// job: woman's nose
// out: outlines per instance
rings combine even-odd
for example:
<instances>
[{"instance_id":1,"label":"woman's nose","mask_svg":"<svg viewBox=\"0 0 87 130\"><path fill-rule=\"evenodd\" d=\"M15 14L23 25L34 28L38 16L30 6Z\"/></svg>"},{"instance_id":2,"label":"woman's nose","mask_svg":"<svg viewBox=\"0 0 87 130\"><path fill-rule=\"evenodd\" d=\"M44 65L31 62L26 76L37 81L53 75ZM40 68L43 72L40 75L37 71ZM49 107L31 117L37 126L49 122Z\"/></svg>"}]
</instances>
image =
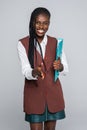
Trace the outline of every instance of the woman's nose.
<instances>
[{"instance_id":1,"label":"woman's nose","mask_svg":"<svg viewBox=\"0 0 87 130\"><path fill-rule=\"evenodd\" d=\"M41 29L43 29L44 26L42 24L38 27Z\"/></svg>"},{"instance_id":2,"label":"woman's nose","mask_svg":"<svg viewBox=\"0 0 87 130\"><path fill-rule=\"evenodd\" d=\"M41 22L39 25L39 29L40 27L42 29L44 26L43 22L42 24Z\"/></svg>"}]
</instances>

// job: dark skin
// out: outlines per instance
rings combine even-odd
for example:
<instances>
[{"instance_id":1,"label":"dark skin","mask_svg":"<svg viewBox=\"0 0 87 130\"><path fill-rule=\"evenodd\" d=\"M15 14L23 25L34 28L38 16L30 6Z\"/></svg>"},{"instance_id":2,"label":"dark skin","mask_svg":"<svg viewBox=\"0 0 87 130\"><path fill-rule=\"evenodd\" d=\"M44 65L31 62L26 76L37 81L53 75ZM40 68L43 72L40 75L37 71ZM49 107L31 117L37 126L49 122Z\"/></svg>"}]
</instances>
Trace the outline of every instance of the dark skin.
<instances>
[{"instance_id":1,"label":"dark skin","mask_svg":"<svg viewBox=\"0 0 87 130\"><path fill-rule=\"evenodd\" d=\"M47 31L49 27L50 21L49 17L45 14L41 14L39 15L38 15L35 22L33 23L35 30L38 42L41 43L42 39L43 41L44 36ZM56 123L56 119L55 121L48 121L44 122L44 130L55 130ZM59 59L54 61L53 63L53 67L55 71L56 70L62 71L63 69L63 63L62 65L61 60L59 57ZM42 71L40 66L37 67L37 68L32 71L32 73L33 77L38 76L42 78L43 79L44 79L44 75ZM43 123L42 122L40 123L30 123L30 126L31 130L42 130L43 128Z\"/></svg>"},{"instance_id":2,"label":"dark skin","mask_svg":"<svg viewBox=\"0 0 87 130\"><path fill-rule=\"evenodd\" d=\"M50 20L48 16L44 14L40 14L36 19L35 23L34 21L34 26L37 37L38 42L41 43L42 39L43 41L44 36L48 29L49 28ZM63 63L62 65L61 60L59 57L59 59L54 61L53 64L54 71L55 70L59 70L61 72L63 69ZM36 68L38 69L34 69L32 73L33 76L35 77L37 75L41 77L43 78L41 79L44 79L43 74L43 73L40 68L40 67L40 66Z\"/></svg>"}]
</instances>

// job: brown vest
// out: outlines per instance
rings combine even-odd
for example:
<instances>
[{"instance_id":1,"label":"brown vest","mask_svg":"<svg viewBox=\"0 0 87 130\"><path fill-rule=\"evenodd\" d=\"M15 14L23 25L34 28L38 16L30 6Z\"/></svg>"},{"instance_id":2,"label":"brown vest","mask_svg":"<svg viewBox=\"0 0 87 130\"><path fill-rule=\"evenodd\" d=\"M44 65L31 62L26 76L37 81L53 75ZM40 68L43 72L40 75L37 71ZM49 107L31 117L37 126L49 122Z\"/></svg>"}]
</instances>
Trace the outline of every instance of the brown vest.
<instances>
[{"instance_id":1,"label":"brown vest","mask_svg":"<svg viewBox=\"0 0 87 130\"><path fill-rule=\"evenodd\" d=\"M38 80L27 80L25 77L24 94L24 112L26 112L28 114L42 114L45 110L46 105L47 105L50 112L57 112L64 109L65 105L64 106L64 101L63 94L60 81L59 82L59 78L55 83L54 80L54 71L52 66L54 59L55 61L56 44L57 42L55 38L48 36L47 39L48 37L45 56L44 60L44 64L42 64L42 59L39 53L35 49L34 60L34 67L36 67L40 65L42 65L42 69L45 73L46 75L44 80L43 81L40 77ZM28 36L20 40L23 45L24 46L26 50L26 54L28 54L29 42L29 38Z\"/></svg>"}]
</instances>

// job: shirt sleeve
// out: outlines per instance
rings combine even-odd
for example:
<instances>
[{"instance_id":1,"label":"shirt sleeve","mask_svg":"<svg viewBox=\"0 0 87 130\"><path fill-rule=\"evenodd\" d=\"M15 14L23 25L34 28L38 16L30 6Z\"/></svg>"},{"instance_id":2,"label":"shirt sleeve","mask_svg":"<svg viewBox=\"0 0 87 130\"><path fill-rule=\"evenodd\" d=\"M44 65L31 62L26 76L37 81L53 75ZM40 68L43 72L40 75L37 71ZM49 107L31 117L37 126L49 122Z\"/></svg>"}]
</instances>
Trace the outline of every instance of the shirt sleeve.
<instances>
[{"instance_id":1,"label":"shirt sleeve","mask_svg":"<svg viewBox=\"0 0 87 130\"><path fill-rule=\"evenodd\" d=\"M64 67L64 70L59 74L63 75L66 75L69 71L67 62L65 52L64 54L64 49L62 53L61 61Z\"/></svg>"},{"instance_id":2,"label":"shirt sleeve","mask_svg":"<svg viewBox=\"0 0 87 130\"><path fill-rule=\"evenodd\" d=\"M17 47L19 57L22 71L22 73L24 76L25 78L26 76L26 79L31 80L35 80L37 79L32 76L32 70L34 69L32 69L29 61L27 56L26 51L24 47L21 42L22 41L19 41Z\"/></svg>"}]
</instances>

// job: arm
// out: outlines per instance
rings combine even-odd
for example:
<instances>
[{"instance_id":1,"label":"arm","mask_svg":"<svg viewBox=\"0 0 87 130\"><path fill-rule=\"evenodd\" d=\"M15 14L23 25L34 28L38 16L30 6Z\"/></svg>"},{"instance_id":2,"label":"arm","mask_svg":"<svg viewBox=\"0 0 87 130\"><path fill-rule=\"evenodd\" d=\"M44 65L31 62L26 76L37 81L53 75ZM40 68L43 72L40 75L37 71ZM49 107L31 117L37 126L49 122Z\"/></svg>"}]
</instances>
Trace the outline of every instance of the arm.
<instances>
[{"instance_id":1,"label":"arm","mask_svg":"<svg viewBox=\"0 0 87 130\"><path fill-rule=\"evenodd\" d=\"M62 63L64 68L62 72L60 73L64 75L65 75L69 72L68 65L65 53L64 54L64 50L62 53L61 62Z\"/></svg>"},{"instance_id":2,"label":"arm","mask_svg":"<svg viewBox=\"0 0 87 130\"><path fill-rule=\"evenodd\" d=\"M32 70L34 69L32 69L27 56L26 51L24 47L20 41L18 43L17 50L18 48L18 53L19 57L22 70L22 74L29 80L35 80L37 79L32 76Z\"/></svg>"},{"instance_id":3,"label":"arm","mask_svg":"<svg viewBox=\"0 0 87 130\"><path fill-rule=\"evenodd\" d=\"M63 72L61 74L65 75L68 71L68 66L66 58L64 51L63 50L61 60L59 57L57 61L56 59L53 64L54 70L58 70L59 72Z\"/></svg>"},{"instance_id":4,"label":"arm","mask_svg":"<svg viewBox=\"0 0 87 130\"><path fill-rule=\"evenodd\" d=\"M62 63L61 64L61 59L59 57L57 61L56 59L53 63L54 70L58 70L60 72L64 70L64 67Z\"/></svg>"}]
</instances>

